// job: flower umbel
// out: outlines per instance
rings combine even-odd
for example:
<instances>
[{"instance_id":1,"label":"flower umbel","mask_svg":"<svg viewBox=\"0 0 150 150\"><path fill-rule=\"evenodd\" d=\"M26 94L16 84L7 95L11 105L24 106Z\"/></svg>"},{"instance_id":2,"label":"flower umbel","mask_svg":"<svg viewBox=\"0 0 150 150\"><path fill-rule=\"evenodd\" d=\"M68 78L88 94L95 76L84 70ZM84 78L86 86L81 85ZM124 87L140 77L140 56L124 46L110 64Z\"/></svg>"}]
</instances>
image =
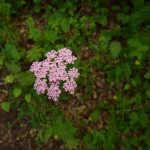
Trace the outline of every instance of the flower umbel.
<instances>
[{"instance_id":1,"label":"flower umbel","mask_svg":"<svg viewBox=\"0 0 150 150\"><path fill-rule=\"evenodd\" d=\"M61 93L61 91L59 88L60 81L66 81L63 86L63 87L67 93L68 90L71 94L74 94L74 91L77 86L76 82L74 80L79 77L80 73L78 73L78 69L77 69L74 67L67 72L66 69L67 68L66 65L69 64L74 64L74 62L77 58L74 56L72 56L72 52L70 49L65 48L61 49L57 52L53 50L52 50L46 54L47 57L48 58L41 62L33 62L33 63L30 68L30 71L34 73L37 78L34 85L34 89L36 90L38 95L40 94L44 94L47 89L47 94L49 99L54 99L52 100L57 101ZM48 87L47 83L51 84L50 85L50 87Z\"/></svg>"}]
</instances>

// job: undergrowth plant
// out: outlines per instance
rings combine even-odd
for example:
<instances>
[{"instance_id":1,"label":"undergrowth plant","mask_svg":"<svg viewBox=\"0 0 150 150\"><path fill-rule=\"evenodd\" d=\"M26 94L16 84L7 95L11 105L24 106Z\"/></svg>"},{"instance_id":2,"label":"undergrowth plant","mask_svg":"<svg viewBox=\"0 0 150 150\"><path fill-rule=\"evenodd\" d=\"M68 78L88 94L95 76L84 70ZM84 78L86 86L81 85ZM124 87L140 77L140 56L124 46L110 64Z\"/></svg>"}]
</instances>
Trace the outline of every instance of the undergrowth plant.
<instances>
[{"instance_id":1,"label":"undergrowth plant","mask_svg":"<svg viewBox=\"0 0 150 150\"><path fill-rule=\"evenodd\" d=\"M3 80L8 84L14 84L13 88L9 90L9 101L5 101L1 103L1 107L4 111L9 112L11 108L19 110L18 120L20 120L25 116L29 117L31 125L38 131L38 135L30 134L30 136L34 137L38 146L41 147L48 142L52 136L57 140L62 140L66 145L68 149L103 150L113 150L117 149L136 150L150 150L149 106L150 94L150 56L150 2L142 0L136 0L127 2L123 1L116 2L111 0L110 2L103 0L88 1L83 0L82 3L78 0L68 1L70 0L53 0L47 4L45 9L43 0L24 1L24 0L17 1L3 0L0 3L0 69L7 69L9 73ZM93 95L93 88L95 80L94 71L93 67L106 72L106 80L109 85L109 90L116 89L112 100L106 104L99 98L97 106L92 112L88 113L89 123L90 128L84 128L84 132L81 136L79 133L81 127L84 127L85 121L80 118L80 126L75 126L73 121L70 117L66 117L65 112L61 111L64 106L58 103L62 101L69 101L70 96L75 98L78 91L81 87L86 90L80 98L81 103L85 103L88 98ZM12 25L14 14L18 15L22 13L22 8L28 9L34 5L34 14L46 19L41 31L35 25L34 15L29 15L25 21L28 29L28 40L32 42L35 46L29 49L23 47L17 34L13 29ZM82 52L81 44L85 44L95 55L89 60L83 60L83 58L77 57L78 53ZM95 128L90 127L98 122L104 111L108 113L105 117L106 125ZM69 50L56 57L64 47ZM50 89L47 93L49 100L44 93L46 89ZM12 128L12 124L7 122L8 128ZM100 55L104 56L105 61L102 61ZM113 27L109 27L112 20ZM26 134L17 138L23 138ZM54 88L57 93L54 93ZM58 102L50 100L53 99ZM45 59L47 55L48 59Z\"/></svg>"}]
</instances>

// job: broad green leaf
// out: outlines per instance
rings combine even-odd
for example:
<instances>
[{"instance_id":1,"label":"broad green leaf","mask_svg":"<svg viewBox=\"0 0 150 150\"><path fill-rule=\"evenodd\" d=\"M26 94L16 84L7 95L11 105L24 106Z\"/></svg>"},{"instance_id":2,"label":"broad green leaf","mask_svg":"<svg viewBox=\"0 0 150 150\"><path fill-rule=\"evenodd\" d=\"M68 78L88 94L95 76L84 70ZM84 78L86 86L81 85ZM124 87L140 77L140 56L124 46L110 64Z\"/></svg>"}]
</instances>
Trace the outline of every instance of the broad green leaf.
<instances>
[{"instance_id":1,"label":"broad green leaf","mask_svg":"<svg viewBox=\"0 0 150 150\"><path fill-rule=\"evenodd\" d=\"M13 74L9 74L11 75L7 75L3 80L8 83L13 83L14 79L14 78Z\"/></svg>"},{"instance_id":2,"label":"broad green leaf","mask_svg":"<svg viewBox=\"0 0 150 150\"><path fill-rule=\"evenodd\" d=\"M29 86L33 83L35 82L35 78L34 73L33 73L29 71L24 72L26 73L22 72L17 74L17 79L18 77L19 82L21 82L22 86Z\"/></svg>"},{"instance_id":3,"label":"broad green leaf","mask_svg":"<svg viewBox=\"0 0 150 150\"><path fill-rule=\"evenodd\" d=\"M54 42L58 39L57 32L52 30L48 31L48 29L44 34L47 41L52 42L50 43L54 44Z\"/></svg>"},{"instance_id":4,"label":"broad green leaf","mask_svg":"<svg viewBox=\"0 0 150 150\"><path fill-rule=\"evenodd\" d=\"M149 46L145 45L142 45L141 47L141 51L144 52L148 51L149 50Z\"/></svg>"},{"instance_id":5,"label":"broad green leaf","mask_svg":"<svg viewBox=\"0 0 150 150\"><path fill-rule=\"evenodd\" d=\"M55 16L57 18L62 18L63 19L64 18L68 18L68 15L64 12L60 10L59 10L55 11L54 17Z\"/></svg>"},{"instance_id":6,"label":"broad green leaf","mask_svg":"<svg viewBox=\"0 0 150 150\"><path fill-rule=\"evenodd\" d=\"M42 56L40 52L40 49L37 49L37 47L35 47L31 50L27 51L27 57L26 55L27 59L31 62L34 61L38 61L41 56Z\"/></svg>"},{"instance_id":7,"label":"broad green leaf","mask_svg":"<svg viewBox=\"0 0 150 150\"><path fill-rule=\"evenodd\" d=\"M136 112L132 112L130 116L130 125L134 125L137 121L138 123L140 119L139 118L138 114Z\"/></svg>"},{"instance_id":8,"label":"broad green leaf","mask_svg":"<svg viewBox=\"0 0 150 150\"><path fill-rule=\"evenodd\" d=\"M150 69L145 75L144 77L147 79L149 79L150 77Z\"/></svg>"},{"instance_id":9,"label":"broad green leaf","mask_svg":"<svg viewBox=\"0 0 150 150\"><path fill-rule=\"evenodd\" d=\"M10 69L13 73L16 73L21 71L21 67L17 64L15 62L11 61L11 63L6 62L5 65L6 67Z\"/></svg>"},{"instance_id":10,"label":"broad green leaf","mask_svg":"<svg viewBox=\"0 0 150 150\"><path fill-rule=\"evenodd\" d=\"M76 139L72 139L74 140L68 140L67 142L67 146L71 149L76 149L79 143Z\"/></svg>"},{"instance_id":11,"label":"broad green leaf","mask_svg":"<svg viewBox=\"0 0 150 150\"><path fill-rule=\"evenodd\" d=\"M62 142L67 142L69 140L74 140L74 137L76 133L77 128L76 130L76 128L72 126L72 122L69 120L65 121L63 124L62 119L63 118L58 118L54 124L53 128L55 136L56 135L58 135L59 139L62 140L64 141Z\"/></svg>"},{"instance_id":12,"label":"broad green leaf","mask_svg":"<svg viewBox=\"0 0 150 150\"><path fill-rule=\"evenodd\" d=\"M113 59L114 58L115 60L116 56L117 58L121 50L121 46L120 42L111 42L111 44L109 46L110 53Z\"/></svg>"},{"instance_id":13,"label":"broad green leaf","mask_svg":"<svg viewBox=\"0 0 150 150\"><path fill-rule=\"evenodd\" d=\"M137 56L137 57L140 61L142 57L142 53L138 50L133 50L133 51L129 53L129 57L130 55L132 57Z\"/></svg>"},{"instance_id":14,"label":"broad green leaf","mask_svg":"<svg viewBox=\"0 0 150 150\"><path fill-rule=\"evenodd\" d=\"M100 109L95 109L90 115L90 116L94 122L98 120L100 116Z\"/></svg>"},{"instance_id":15,"label":"broad green leaf","mask_svg":"<svg viewBox=\"0 0 150 150\"><path fill-rule=\"evenodd\" d=\"M9 112L10 106L11 105L7 102L2 102L1 104L1 108L5 111Z\"/></svg>"},{"instance_id":16,"label":"broad green leaf","mask_svg":"<svg viewBox=\"0 0 150 150\"><path fill-rule=\"evenodd\" d=\"M107 19L105 15L103 14L101 14L98 22L103 25L106 25L107 23Z\"/></svg>"},{"instance_id":17,"label":"broad green leaf","mask_svg":"<svg viewBox=\"0 0 150 150\"><path fill-rule=\"evenodd\" d=\"M61 22L61 27L63 31L63 32L67 33L68 32L70 28L70 24L68 20L69 19L63 19Z\"/></svg>"},{"instance_id":18,"label":"broad green leaf","mask_svg":"<svg viewBox=\"0 0 150 150\"><path fill-rule=\"evenodd\" d=\"M13 94L15 98L19 97L21 95L22 91L20 88L16 88L13 90Z\"/></svg>"},{"instance_id":19,"label":"broad green leaf","mask_svg":"<svg viewBox=\"0 0 150 150\"><path fill-rule=\"evenodd\" d=\"M27 94L26 96L25 94L25 99L29 104L31 100L31 94Z\"/></svg>"},{"instance_id":20,"label":"broad green leaf","mask_svg":"<svg viewBox=\"0 0 150 150\"><path fill-rule=\"evenodd\" d=\"M149 98L150 100L150 89L147 89L145 93L146 93L147 98Z\"/></svg>"},{"instance_id":21,"label":"broad green leaf","mask_svg":"<svg viewBox=\"0 0 150 150\"><path fill-rule=\"evenodd\" d=\"M132 85L127 84L124 86L124 90L128 90L131 86Z\"/></svg>"}]
</instances>

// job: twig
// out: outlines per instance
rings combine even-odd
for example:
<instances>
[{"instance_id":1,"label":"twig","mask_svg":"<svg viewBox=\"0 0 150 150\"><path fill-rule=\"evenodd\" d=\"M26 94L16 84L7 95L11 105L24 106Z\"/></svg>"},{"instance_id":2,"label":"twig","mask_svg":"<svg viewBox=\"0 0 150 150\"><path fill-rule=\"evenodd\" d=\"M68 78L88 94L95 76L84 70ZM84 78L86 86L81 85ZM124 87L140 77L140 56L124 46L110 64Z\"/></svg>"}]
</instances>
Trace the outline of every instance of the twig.
<instances>
[{"instance_id":1,"label":"twig","mask_svg":"<svg viewBox=\"0 0 150 150\"><path fill-rule=\"evenodd\" d=\"M1 83L0 84L1 85L3 85L7 83L5 82Z\"/></svg>"}]
</instances>

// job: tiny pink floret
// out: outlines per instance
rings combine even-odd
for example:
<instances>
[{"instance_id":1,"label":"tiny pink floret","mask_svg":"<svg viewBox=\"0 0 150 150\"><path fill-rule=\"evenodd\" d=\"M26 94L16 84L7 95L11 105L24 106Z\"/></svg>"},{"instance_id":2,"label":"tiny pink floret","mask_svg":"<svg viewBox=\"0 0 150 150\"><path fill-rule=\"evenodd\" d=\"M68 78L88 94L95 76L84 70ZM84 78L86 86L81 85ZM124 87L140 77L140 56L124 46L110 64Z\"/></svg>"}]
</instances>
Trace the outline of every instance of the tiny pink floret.
<instances>
[{"instance_id":1,"label":"tiny pink floret","mask_svg":"<svg viewBox=\"0 0 150 150\"><path fill-rule=\"evenodd\" d=\"M47 57L48 58L41 62L39 62L37 61L32 63L31 68L30 66L30 71L34 73L37 78L34 85L34 89L36 90L38 95L40 94L44 94L46 90L47 92L48 98L57 101L61 93L61 91L59 88L60 81L66 81L63 86L63 87L67 93L68 91L72 94L74 94L74 91L77 86L76 82L74 80L79 77L80 73L78 71L75 67L71 68L67 73L66 68L67 68L66 65L69 64L74 64L74 62L77 58L74 56L72 56L72 52L70 49L64 48L62 49L61 49L57 52L53 50L52 50L46 54ZM48 88L47 83L51 85Z\"/></svg>"}]
</instances>

